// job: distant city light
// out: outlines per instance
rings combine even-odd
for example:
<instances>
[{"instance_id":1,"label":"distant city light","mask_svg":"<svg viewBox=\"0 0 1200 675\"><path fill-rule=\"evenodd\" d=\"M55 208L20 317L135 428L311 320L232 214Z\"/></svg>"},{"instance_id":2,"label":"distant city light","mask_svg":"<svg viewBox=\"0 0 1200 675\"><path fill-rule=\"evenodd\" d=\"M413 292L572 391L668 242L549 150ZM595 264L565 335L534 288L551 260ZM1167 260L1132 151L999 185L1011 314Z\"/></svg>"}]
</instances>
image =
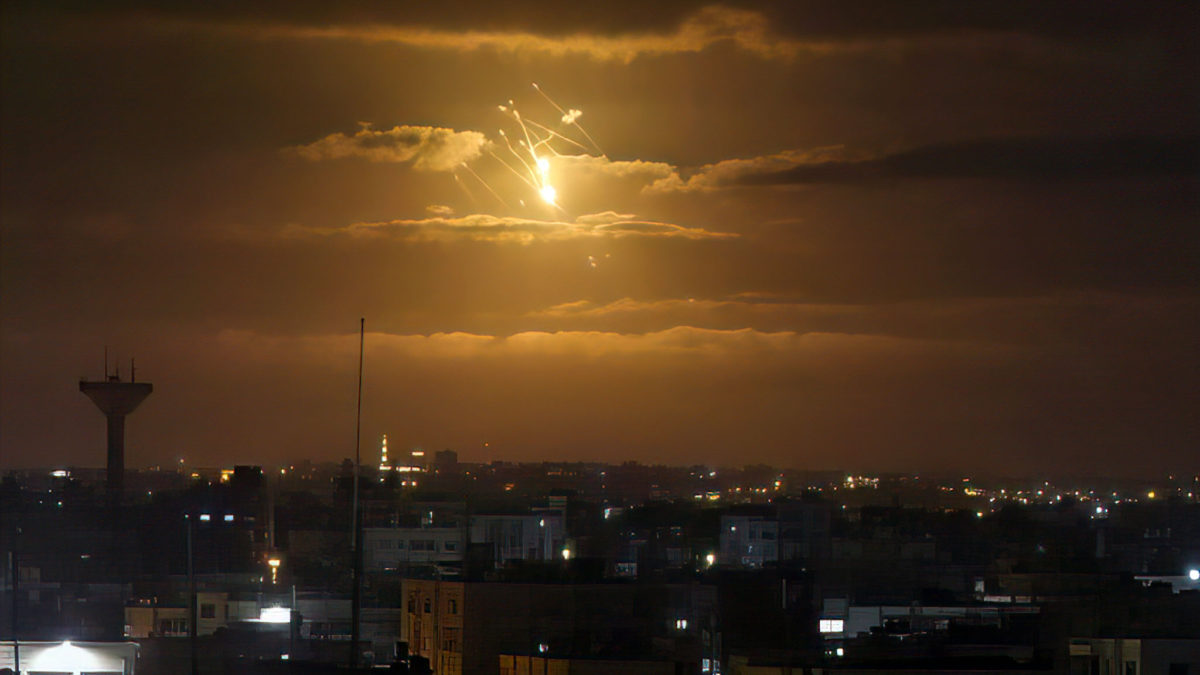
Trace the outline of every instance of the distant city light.
<instances>
[{"instance_id":1,"label":"distant city light","mask_svg":"<svg viewBox=\"0 0 1200 675\"><path fill-rule=\"evenodd\" d=\"M688 620L685 618L680 618L675 621L675 628L678 630L686 630L688 627Z\"/></svg>"},{"instance_id":2,"label":"distant city light","mask_svg":"<svg viewBox=\"0 0 1200 675\"><path fill-rule=\"evenodd\" d=\"M561 552L562 558L565 560L570 560L572 553L569 548L563 548Z\"/></svg>"},{"instance_id":3,"label":"distant city light","mask_svg":"<svg viewBox=\"0 0 1200 675\"><path fill-rule=\"evenodd\" d=\"M539 643L538 648L539 653L544 653L548 652L548 644L544 643Z\"/></svg>"},{"instance_id":4,"label":"distant city light","mask_svg":"<svg viewBox=\"0 0 1200 675\"><path fill-rule=\"evenodd\" d=\"M1200 581L1200 569L1193 568L1193 569L1188 570L1188 576L1189 580L1194 581Z\"/></svg>"},{"instance_id":5,"label":"distant city light","mask_svg":"<svg viewBox=\"0 0 1200 675\"><path fill-rule=\"evenodd\" d=\"M235 518L236 517L232 514L225 514L224 519L225 522L234 522Z\"/></svg>"},{"instance_id":6,"label":"distant city light","mask_svg":"<svg viewBox=\"0 0 1200 675\"><path fill-rule=\"evenodd\" d=\"M716 555L713 553L708 553L705 557L706 564L710 567L714 565L716 561Z\"/></svg>"},{"instance_id":7,"label":"distant city light","mask_svg":"<svg viewBox=\"0 0 1200 675\"><path fill-rule=\"evenodd\" d=\"M69 472L65 470L55 470L50 473L51 477L63 478L68 476Z\"/></svg>"},{"instance_id":8,"label":"distant city light","mask_svg":"<svg viewBox=\"0 0 1200 675\"><path fill-rule=\"evenodd\" d=\"M203 513L205 514L200 514L199 519L203 522L207 522L211 520L211 514Z\"/></svg>"}]
</instances>

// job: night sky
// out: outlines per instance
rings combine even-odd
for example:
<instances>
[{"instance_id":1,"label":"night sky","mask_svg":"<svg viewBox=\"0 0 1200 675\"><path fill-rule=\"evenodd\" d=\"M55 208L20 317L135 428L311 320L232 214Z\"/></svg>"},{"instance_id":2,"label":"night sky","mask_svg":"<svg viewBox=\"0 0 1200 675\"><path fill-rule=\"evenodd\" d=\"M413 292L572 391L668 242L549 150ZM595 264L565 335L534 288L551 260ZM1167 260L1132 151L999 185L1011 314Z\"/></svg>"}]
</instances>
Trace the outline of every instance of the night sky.
<instances>
[{"instance_id":1,"label":"night sky","mask_svg":"<svg viewBox=\"0 0 1200 675\"><path fill-rule=\"evenodd\" d=\"M79 376L101 377L105 345L127 377L130 356L156 392L128 421L128 465L178 462L204 466L352 456L359 317L367 317L363 455L371 459L383 432L392 447L455 448L463 460L594 460L888 470L1143 475L1197 468L1200 423L1200 4L1169 2L739 2L720 5L622 0L618 2L322 3L4 3L2 32L0 466L103 465L104 420L77 388Z\"/></svg>"}]
</instances>

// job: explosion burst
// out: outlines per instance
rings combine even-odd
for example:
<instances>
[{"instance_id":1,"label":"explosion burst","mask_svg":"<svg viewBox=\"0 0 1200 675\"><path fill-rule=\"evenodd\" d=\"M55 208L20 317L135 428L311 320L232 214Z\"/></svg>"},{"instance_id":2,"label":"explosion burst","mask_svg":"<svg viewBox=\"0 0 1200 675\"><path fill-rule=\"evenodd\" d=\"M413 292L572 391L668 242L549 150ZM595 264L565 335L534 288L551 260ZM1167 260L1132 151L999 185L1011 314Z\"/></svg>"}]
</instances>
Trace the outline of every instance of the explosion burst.
<instances>
[{"instance_id":1,"label":"explosion burst","mask_svg":"<svg viewBox=\"0 0 1200 675\"><path fill-rule=\"evenodd\" d=\"M486 153L533 190L543 203L560 210L558 189L551 182L552 159L563 154L555 144L564 145L586 152L593 150L600 155L604 155L599 147L577 120L584 114L578 109L564 109L542 90L536 82L532 87L560 114L559 125L552 127L526 117L517 109L513 100L498 106L498 110L513 122L518 132L515 142L503 128L497 131L503 146L498 153L490 148ZM494 197L507 207L507 203L499 195L483 178L464 164L463 168L483 184ZM569 135L575 130L582 136L582 140ZM524 200L517 200L521 205L525 204Z\"/></svg>"}]
</instances>

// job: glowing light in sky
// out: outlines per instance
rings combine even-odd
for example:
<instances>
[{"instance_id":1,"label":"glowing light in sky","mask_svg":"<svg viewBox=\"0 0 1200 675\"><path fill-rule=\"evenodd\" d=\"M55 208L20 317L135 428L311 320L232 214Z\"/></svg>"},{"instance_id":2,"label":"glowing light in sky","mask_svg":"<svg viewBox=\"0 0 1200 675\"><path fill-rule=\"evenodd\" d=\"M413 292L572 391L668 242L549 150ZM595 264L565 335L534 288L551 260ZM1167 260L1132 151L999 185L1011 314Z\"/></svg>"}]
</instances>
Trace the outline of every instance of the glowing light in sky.
<instances>
[{"instance_id":1,"label":"glowing light in sky","mask_svg":"<svg viewBox=\"0 0 1200 675\"><path fill-rule=\"evenodd\" d=\"M560 125L556 129L525 116L518 110L513 100L497 106L497 110L515 123L517 132L514 139L503 129L498 130L499 141L485 152L534 191L544 203L559 208L557 188L550 182L551 159L562 154L555 144L561 148L564 144L584 152L594 151L603 154L592 138L577 122L583 111L576 109L564 110L534 82L533 87L560 115ZM499 201L507 207L507 203L480 174L464 163L460 166L479 182ZM569 137L569 128L579 132L586 142ZM518 204L525 206L524 199L517 199Z\"/></svg>"}]
</instances>

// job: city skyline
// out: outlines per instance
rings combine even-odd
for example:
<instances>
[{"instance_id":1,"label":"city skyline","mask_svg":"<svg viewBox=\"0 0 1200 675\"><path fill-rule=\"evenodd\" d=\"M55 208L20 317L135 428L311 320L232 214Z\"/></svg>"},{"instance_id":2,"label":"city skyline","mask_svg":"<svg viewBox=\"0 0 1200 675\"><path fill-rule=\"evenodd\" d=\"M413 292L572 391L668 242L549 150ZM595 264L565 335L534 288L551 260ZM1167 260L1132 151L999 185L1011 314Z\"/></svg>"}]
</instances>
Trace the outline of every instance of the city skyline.
<instances>
[{"instance_id":1,"label":"city skyline","mask_svg":"<svg viewBox=\"0 0 1200 675\"><path fill-rule=\"evenodd\" d=\"M609 461L858 470L1155 476L1193 469L1200 438L1200 229L1200 86L1195 79L1197 7L1170 3L1123 7L1082 3L861 3L607 3L603 9L525 2L469 7L299 3L257 10L236 4L182 8L166 3L11 3L4 8L0 248L0 467L103 465L104 419L78 390L79 378L99 379L105 347L126 374L131 356L156 393L127 420L125 462L132 468L196 458L196 466L353 458L359 317L366 317L363 463L386 432L394 448L455 449L465 461Z\"/></svg>"}]
</instances>

